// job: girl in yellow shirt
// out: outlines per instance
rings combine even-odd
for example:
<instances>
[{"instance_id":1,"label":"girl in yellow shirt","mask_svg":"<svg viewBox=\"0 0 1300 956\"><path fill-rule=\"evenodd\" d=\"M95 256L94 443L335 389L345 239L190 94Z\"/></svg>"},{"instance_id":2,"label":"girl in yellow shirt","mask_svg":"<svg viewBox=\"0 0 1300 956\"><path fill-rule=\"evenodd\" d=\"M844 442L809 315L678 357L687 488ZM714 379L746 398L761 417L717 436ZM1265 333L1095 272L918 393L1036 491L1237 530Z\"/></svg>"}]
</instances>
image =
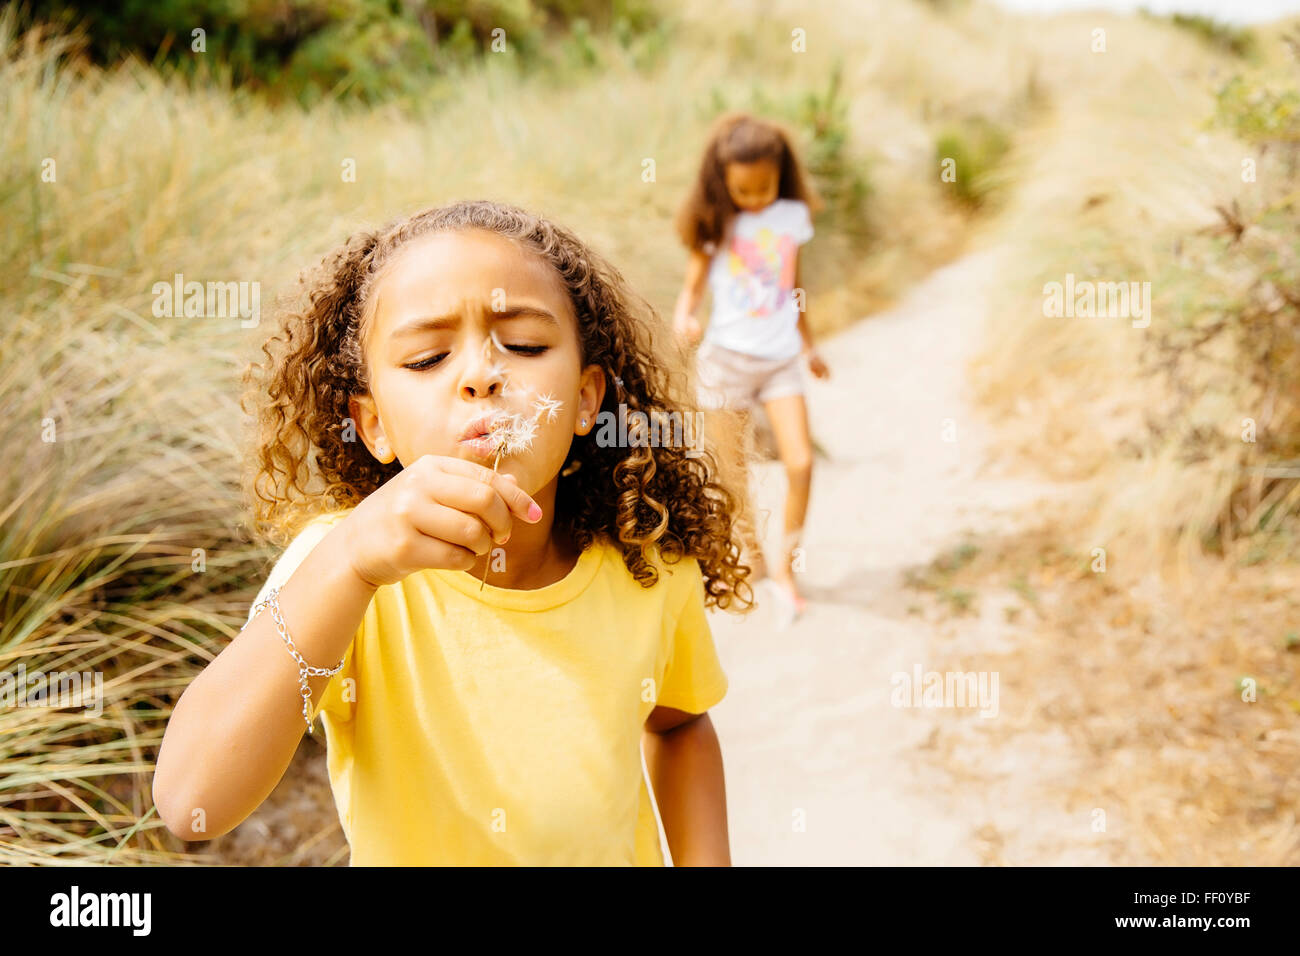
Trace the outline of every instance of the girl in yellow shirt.
<instances>
[{"instance_id":1,"label":"girl in yellow shirt","mask_svg":"<svg viewBox=\"0 0 1300 956\"><path fill-rule=\"evenodd\" d=\"M233 829L270 795L317 714L326 733L331 785L354 865L662 865L658 831L641 765L642 751L675 865L730 864L720 746L707 712L728 689L704 610L753 604L732 521L740 502L703 441L702 416L653 347L661 322L613 267L566 229L514 207L474 200L435 208L353 237L326 258L246 376L257 413L256 469L250 481L258 531L288 546L254 602L245 628L190 685L174 708L159 755L153 792L167 829L184 840L207 840Z\"/></svg>"}]
</instances>

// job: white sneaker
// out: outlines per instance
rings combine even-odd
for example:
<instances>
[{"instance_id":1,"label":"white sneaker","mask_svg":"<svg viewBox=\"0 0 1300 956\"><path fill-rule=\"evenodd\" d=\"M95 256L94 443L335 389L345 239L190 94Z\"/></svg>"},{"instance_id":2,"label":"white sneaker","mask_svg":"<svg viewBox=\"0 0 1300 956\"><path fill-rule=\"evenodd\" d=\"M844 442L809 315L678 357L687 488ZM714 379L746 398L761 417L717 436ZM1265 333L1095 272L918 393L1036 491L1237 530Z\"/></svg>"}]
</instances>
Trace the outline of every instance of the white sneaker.
<instances>
[{"instance_id":1,"label":"white sneaker","mask_svg":"<svg viewBox=\"0 0 1300 956\"><path fill-rule=\"evenodd\" d=\"M770 609L769 617L780 631L790 627L798 616L798 611L791 595L771 577L765 577L754 586L758 599L755 603L761 607L766 606Z\"/></svg>"}]
</instances>

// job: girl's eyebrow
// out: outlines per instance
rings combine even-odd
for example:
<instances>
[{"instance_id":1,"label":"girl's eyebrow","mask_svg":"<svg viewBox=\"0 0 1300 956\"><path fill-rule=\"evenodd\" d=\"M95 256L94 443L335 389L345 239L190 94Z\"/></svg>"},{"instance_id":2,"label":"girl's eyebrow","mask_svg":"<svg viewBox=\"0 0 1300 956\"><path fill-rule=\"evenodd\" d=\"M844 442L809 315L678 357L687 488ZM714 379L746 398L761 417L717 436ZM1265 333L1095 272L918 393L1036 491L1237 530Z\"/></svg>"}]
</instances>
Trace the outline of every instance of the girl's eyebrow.
<instances>
[{"instance_id":1,"label":"girl's eyebrow","mask_svg":"<svg viewBox=\"0 0 1300 956\"><path fill-rule=\"evenodd\" d=\"M417 317L405 323L391 334L394 338L426 331L458 326L462 319L457 313L449 315ZM550 311L538 306L526 305L515 305L498 312L492 310L487 313L494 320L504 320L518 318L539 318L557 326L561 323Z\"/></svg>"}]
</instances>

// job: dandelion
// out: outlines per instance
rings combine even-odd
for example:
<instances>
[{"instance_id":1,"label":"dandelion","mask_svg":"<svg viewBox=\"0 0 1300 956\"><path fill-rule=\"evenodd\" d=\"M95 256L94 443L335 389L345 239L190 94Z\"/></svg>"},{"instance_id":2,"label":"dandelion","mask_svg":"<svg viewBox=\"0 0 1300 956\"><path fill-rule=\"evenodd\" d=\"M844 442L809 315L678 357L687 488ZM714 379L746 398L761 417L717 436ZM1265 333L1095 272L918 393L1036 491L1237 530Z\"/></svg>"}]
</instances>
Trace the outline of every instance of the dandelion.
<instances>
[{"instance_id":1,"label":"dandelion","mask_svg":"<svg viewBox=\"0 0 1300 956\"><path fill-rule=\"evenodd\" d=\"M495 471L502 455L515 454L529 450L536 434L537 424L536 419L528 419L518 413L500 416L493 422L488 434L496 453L493 469Z\"/></svg>"},{"instance_id":2,"label":"dandelion","mask_svg":"<svg viewBox=\"0 0 1300 956\"><path fill-rule=\"evenodd\" d=\"M538 426L544 415L548 423L554 422L558 411L564 404L548 393L531 403L533 413L530 417L519 413L503 414L492 421L488 435L495 453L492 469L494 473L498 470L499 462L502 456L522 453L530 450L537 433ZM516 390L509 381L506 369L498 360L492 365L491 373L505 379L501 393L501 397ZM493 357L491 351L493 344L504 353L494 329L485 343L485 357L490 361ZM524 395L536 392L534 388L525 384L517 387ZM480 585L480 591L485 584L490 564L489 560Z\"/></svg>"}]
</instances>

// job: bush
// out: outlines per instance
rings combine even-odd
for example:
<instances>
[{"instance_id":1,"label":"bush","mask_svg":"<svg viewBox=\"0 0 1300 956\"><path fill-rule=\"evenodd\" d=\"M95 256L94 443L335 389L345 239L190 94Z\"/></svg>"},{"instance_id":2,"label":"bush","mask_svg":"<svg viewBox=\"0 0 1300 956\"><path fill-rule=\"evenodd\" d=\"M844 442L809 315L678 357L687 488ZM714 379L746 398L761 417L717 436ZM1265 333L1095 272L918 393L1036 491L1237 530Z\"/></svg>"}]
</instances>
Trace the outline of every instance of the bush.
<instances>
[{"instance_id":1,"label":"bush","mask_svg":"<svg viewBox=\"0 0 1300 956\"><path fill-rule=\"evenodd\" d=\"M1300 363L1300 210L1296 209L1293 176L1300 147L1300 90L1267 88L1259 80L1235 76L1219 90L1214 122L1260 150L1250 161L1260 164L1250 187L1257 197L1251 211L1244 212L1237 200L1218 205L1219 227L1184 239L1183 251L1190 261L1182 271L1190 288L1162 329L1153 328L1145 360L1148 374L1161 376L1178 400L1147 418L1152 438L1178 449L1182 463L1213 462L1229 472L1216 526L1200 529L1207 545L1221 546L1226 538L1274 531L1300 512L1300 390L1295 382Z\"/></svg>"},{"instance_id":2,"label":"bush","mask_svg":"<svg viewBox=\"0 0 1300 956\"><path fill-rule=\"evenodd\" d=\"M433 75L489 51L496 36L504 36L509 51L530 58L544 58L551 34L568 32L570 60L585 66L596 62L594 34L612 33L624 49L634 49L638 36L650 36L649 56L661 40L662 24L652 4L643 0L466 0L139 0L108 4L86 0L36 0L29 9L31 21L49 21L64 29L78 28L85 34L85 51L97 63L110 64L132 55L190 76L204 72L228 75L232 83L264 90L276 98L298 98L307 105L330 93L367 102L414 92ZM192 49L194 30L203 29L203 52ZM648 53L637 49L638 63Z\"/></svg>"},{"instance_id":3,"label":"bush","mask_svg":"<svg viewBox=\"0 0 1300 956\"><path fill-rule=\"evenodd\" d=\"M1236 27L1199 14L1174 13L1168 16L1168 21L1177 27L1192 33L1209 45L1231 55L1241 57L1251 57L1257 52L1257 46L1255 36L1249 28ZM1150 18L1159 18L1144 8L1141 13Z\"/></svg>"},{"instance_id":4,"label":"bush","mask_svg":"<svg viewBox=\"0 0 1300 956\"><path fill-rule=\"evenodd\" d=\"M413 94L421 81L433 72L435 64L434 52L419 27L410 21L392 18L330 23L297 47L280 76L307 106L326 94L335 94L369 103L400 93Z\"/></svg>"},{"instance_id":5,"label":"bush","mask_svg":"<svg viewBox=\"0 0 1300 956\"><path fill-rule=\"evenodd\" d=\"M1262 153L1272 149L1280 149L1288 166L1288 175L1295 175L1297 158L1300 154L1300 90L1290 88L1272 89L1237 75L1228 80L1216 93L1216 111L1212 122L1233 132L1241 140L1260 147Z\"/></svg>"},{"instance_id":6,"label":"bush","mask_svg":"<svg viewBox=\"0 0 1300 956\"><path fill-rule=\"evenodd\" d=\"M935 147L936 161L941 171L950 171L952 179L943 181L951 187L953 197L962 204L973 209L983 207L996 191L992 174L1000 165L1010 146L1009 137L999 125L983 117L973 117L945 127L936 138Z\"/></svg>"},{"instance_id":7,"label":"bush","mask_svg":"<svg viewBox=\"0 0 1300 956\"><path fill-rule=\"evenodd\" d=\"M866 159L853 153L851 146L851 129L847 114L848 101L841 95L842 65L838 60L834 65L824 93L814 90L804 94L796 114L797 120L809 134L806 163L826 204L824 227L861 237L869 236L869 220L866 207L873 191L866 169Z\"/></svg>"}]
</instances>

